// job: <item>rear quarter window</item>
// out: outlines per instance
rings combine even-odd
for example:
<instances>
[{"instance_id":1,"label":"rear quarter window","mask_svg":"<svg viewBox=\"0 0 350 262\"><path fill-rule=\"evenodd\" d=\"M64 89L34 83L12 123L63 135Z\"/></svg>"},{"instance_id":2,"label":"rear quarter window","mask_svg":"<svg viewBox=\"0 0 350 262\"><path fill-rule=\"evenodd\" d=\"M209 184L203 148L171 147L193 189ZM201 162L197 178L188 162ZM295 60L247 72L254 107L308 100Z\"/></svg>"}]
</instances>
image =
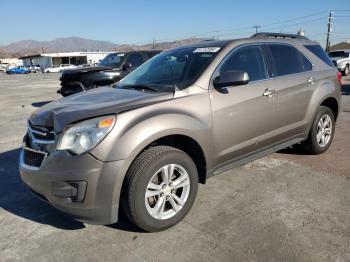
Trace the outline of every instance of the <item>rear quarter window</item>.
<instances>
[{"instance_id":1,"label":"rear quarter window","mask_svg":"<svg viewBox=\"0 0 350 262\"><path fill-rule=\"evenodd\" d=\"M306 48L319 58L328 65L332 67L333 67L333 64L326 52L320 47L322 46L316 45L304 45L305 49Z\"/></svg>"},{"instance_id":2,"label":"rear quarter window","mask_svg":"<svg viewBox=\"0 0 350 262\"><path fill-rule=\"evenodd\" d=\"M282 76L294 74L312 70L312 65L305 56L298 51L295 47L289 45L279 44L269 44L267 46L272 59L272 63L274 68L273 77Z\"/></svg>"}]
</instances>

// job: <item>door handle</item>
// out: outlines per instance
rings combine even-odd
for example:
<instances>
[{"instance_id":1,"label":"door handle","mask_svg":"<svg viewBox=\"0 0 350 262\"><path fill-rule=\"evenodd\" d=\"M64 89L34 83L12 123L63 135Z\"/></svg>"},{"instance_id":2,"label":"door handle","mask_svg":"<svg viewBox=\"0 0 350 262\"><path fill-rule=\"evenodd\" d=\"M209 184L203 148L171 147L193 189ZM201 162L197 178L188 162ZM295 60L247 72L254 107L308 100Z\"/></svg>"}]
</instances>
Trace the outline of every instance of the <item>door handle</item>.
<instances>
[{"instance_id":1,"label":"door handle","mask_svg":"<svg viewBox=\"0 0 350 262\"><path fill-rule=\"evenodd\" d=\"M314 84L315 80L313 77L309 77L307 80L307 83L310 84Z\"/></svg>"},{"instance_id":2,"label":"door handle","mask_svg":"<svg viewBox=\"0 0 350 262\"><path fill-rule=\"evenodd\" d=\"M276 93L276 90L266 89L265 90L263 94L263 96L267 96L271 97L272 95Z\"/></svg>"}]
</instances>

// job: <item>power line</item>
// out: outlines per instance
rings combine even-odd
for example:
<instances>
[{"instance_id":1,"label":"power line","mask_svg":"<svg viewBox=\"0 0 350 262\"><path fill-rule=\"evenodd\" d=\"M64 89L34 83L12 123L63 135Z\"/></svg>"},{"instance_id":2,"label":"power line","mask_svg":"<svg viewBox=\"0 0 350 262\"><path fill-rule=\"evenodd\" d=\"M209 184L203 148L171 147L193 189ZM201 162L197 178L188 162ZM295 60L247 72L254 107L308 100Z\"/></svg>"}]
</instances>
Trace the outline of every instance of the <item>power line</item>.
<instances>
[{"instance_id":1,"label":"power line","mask_svg":"<svg viewBox=\"0 0 350 262\"><path fill-rule=\"evenodd\" d=\"M179 39L190 38L204 38L202 37L209 38L216 38L226 36L235 36L245 34L252 34L255 27L255 32L257 32L259 28L263 28L265 30L276 30L280 29L281 33L285 28L289 28L298 26L303 25L304 27L311 23L325 19L326 19L326 11L321 11L323 12L318 12L294 18L287 19L269 23L246 27L240 27L228 29L213 30L205 32L198 34L191 35L178 37L177 38L157 39L157 42L171 41L175 41ZM133 44L137 45L153 43L155 42L155 37L154 39L146 41L134 43ZM350 10L335 10L338 12L345 12ZM273 25L277 25L279 26L270 27ZM290 23L295 22L297 23Z\"/></svg>"},{"instance_id":2,"label":"power line","mask_svg":"<svg viewBox=\"0 0 350 262\"><path fill-rule=\"evenodd\" d=\"M268 27L265 29L270 30L276 30L280 29L281 33L285 27L286 28L297 26L304 25L306 24L304 23L312 23L318 21L325 20L326 18L327 17L323 17L321 18L305 20L301 22L291 24L281 25L277 27L278 26L272 27Z\"/></svg>"},{"instance_id":3,"label":"power line","mask_svg":"<svg viewBox=\"0 0 350 262\"><path fill-rule=\"evenodd\" d=\"M294 18L285 20L282 20L266 24L255 25L253 28L257 28L255 27L258 26L258 28L262 27L266 27L272 25L280 24L284 24L289 22L296 21L308 18L317 16L324 15L323 19L326 14L326 11L321 11L323 12L319 12L310 14L307 15ZM207 35L214 35L225 32L229 32L234 31L238 33L239 31L244 30L250 29L252 28L251 26L249 27L241 27L237 28L225 29L215 30L207 32L200 34L195 35L192 37L197 37ZM322 18L318 18L318 20L321 20ZM297 24L301 24L303 22L301 22Z\"/></svg>"},{"instance_id":4,"label":"power line","mask_svg":"<svg viewBox=\"0 0 350 262\"><path fill-rule=\"evenodd\" d=\"M321 15L321 14L325 15L326 13L326 11L321 11L323 12L319 12L303 16L298 17L296 18L284 20L279 21L267 24L262 24L261 26L265 27L268 26L277 24L281 24L303 19L312 17Z\"/></svg>"}]
</instances>

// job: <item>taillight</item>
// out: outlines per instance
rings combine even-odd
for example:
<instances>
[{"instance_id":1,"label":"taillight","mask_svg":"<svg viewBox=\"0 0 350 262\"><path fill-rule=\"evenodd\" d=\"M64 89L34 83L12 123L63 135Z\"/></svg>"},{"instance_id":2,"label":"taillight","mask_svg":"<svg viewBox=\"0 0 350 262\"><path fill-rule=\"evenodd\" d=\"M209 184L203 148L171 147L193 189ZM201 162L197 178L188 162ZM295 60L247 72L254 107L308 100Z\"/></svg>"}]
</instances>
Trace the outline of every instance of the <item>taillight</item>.
<instances>
[{"instance_id":1,"label":"taillight","mask_svg":"<svg viewBox=\"0 0 350 262\"><path fill-rule=\"evenodd\" d=\"M341 80L342 78L342 73L338 71L337 74L337 78L340 84L341 86L342 84Z\"/></svg>"}]
</instances>

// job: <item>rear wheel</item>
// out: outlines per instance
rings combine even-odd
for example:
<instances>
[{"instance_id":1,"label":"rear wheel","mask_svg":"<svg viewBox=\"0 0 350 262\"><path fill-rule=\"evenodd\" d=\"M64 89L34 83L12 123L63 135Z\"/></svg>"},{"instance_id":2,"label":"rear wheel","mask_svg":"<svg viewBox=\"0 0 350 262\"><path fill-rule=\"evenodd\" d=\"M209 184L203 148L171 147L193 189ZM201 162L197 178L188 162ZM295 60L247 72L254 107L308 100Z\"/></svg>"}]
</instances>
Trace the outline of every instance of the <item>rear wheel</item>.
<instances>
[{"instance_id":1,"label":"rear wheel","mask_svg":"<svg viewBox=\"0 0 350 262\"><path fill-rule=\"evenodd\" d=\"M175 148L166 146L157 146L146 150L137 157L131 166L124 181L122 201L123 210L132 222L145 231L152 232L161 231L173 226L182 220L190 210L195 200L198 186L198 175L196 167L191 158L184 152Z\"/></svg>"},{"instance_id":2,"label":"rear wheel","mask_svg":"<svg viewBox=\"0 0 350 262\"><path fill-rule=\"evenodd\" d=\"M308 139L302 144L304 148L308 153L313 154L320 154L328 150L332 142L334 136L335 124L335 118L333 113L331 109L327 107L322 106L319 111L315 118L312 126L310 131Z\"/></svg>"}]
</instances>

